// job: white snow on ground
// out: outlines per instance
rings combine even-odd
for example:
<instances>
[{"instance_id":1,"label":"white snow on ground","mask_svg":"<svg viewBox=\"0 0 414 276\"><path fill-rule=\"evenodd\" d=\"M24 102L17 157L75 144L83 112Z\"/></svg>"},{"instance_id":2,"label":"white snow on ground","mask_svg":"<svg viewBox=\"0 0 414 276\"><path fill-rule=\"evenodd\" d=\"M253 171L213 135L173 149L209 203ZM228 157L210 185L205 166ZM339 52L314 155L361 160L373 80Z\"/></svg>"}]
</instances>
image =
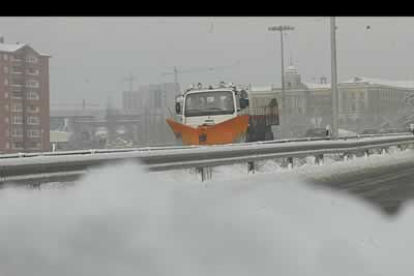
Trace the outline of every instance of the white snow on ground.
<instances>
[{"instance_id":1,"label":"white snow on ground","mask_svg":"<svg viewBox=\"0 0 414 276\"><path fill-rule=\"evenodd\" d=\"M378 152L370 154L369 157L360 156L362 157L350 156L344 163L342 154L332 154L324 156L323 164L319 165L315 163L315 157L311 156L304 158L294 158L293 168L289 169L285 159L269 160L256 162L254 175L269 174L277 174L278 176L293 175L300 178L312 176L321 176L328 177L340 173L348 172L350 173L358 171L362 168L368 169L393 164L403 163L409 160L414 160L414 151L410 149L401 150L397 147L390 147L388 151L384 154ZM247 172L247 163L236 164L216 167L212 169L212 180L218 180L243 179L252 174ZM194 169L188 169L184 170L179 170L155 173L161 175L169 181L192 181L201 180L201 176L196 173Z\"/></svg>"},{"instance_id":2,"label":"white snow on ground","mask_svg":"<svg viewBox=\"0 0 414 276\"><path fill-rule=\"evenodd\" d=\"M279 168L276 164L264 163L262 169L268 172L225 180L214 180L202 183L184 174L174 180L164 173L148 174L137 164L127 164L98 169L91 172L76 185L66 189L46 189L34 190L7 188L0 191L0 261L1 275L68 276L98 275L102 276L129 275L207 276L296 275L316 276L333 275L412 275L414 268L412 257L414 250L414 239L412 233L414 208L410 205L401 216L393 220L387 219L378 211L352 197L324 190L314 189L297 179L299 169L288 170ZM301 169L314 172L318 169L333 168L340 165L351 167L359 162L374 165L383 162L397 162L401 159L413 158L413 151L399 153L321 166L310 165ZM236 168L229 168L227 174L236 174Z\"/></svg>"}]
</instances>

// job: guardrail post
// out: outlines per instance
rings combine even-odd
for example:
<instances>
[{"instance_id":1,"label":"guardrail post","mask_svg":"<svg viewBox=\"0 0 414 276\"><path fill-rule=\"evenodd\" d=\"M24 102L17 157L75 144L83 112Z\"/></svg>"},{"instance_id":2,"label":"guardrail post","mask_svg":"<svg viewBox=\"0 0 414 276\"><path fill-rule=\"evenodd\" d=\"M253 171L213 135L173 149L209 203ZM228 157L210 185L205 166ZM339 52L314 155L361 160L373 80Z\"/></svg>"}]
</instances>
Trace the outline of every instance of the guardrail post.
<instances>
[{"instance_id":1,"label":"guardrail post","mask_svg":"<svg viewBox=\"0 0 414 276\"><path fill-rule=\"evenodd\" d=\"M369 150L365 150L364 153L364 157L367 158L369 157Z\"/></svg>"},{"instance_id":2,"label":"guardrail post","mask_svg":"<svg viewBox=\"0 0 414 276\"><path fill-rule=\"evenodd\" d=\"M411 148L411 143L410 145L406 145L402 144L397 146L398 147L400 151L406 150L407 148Z\"/></svg>"},{"instance_id":3,"label":"guardrail post","mask_svg":"<svg viewBox=\"0 0 414 276\"><path fill-rule=\"evenodd\" d=\"M315 161L318 165L322 165L323 163L323 154L320 154L315 156Z\"/></svg>"},{"instance_id":4,"label":"guardrail post","mask_svg":"<svg viewBox=\"0 0 414 276\"><path fill-rule=\"evenodd\" d=\"M253 161L250 161L247 163L248 167L248 173L252 172L254 175L255 171L255 163Z\"/></svg>"},{"instance_id":5,"label":"guardrail post","mask_svg":"<svg viewBox=\"0 0 414 276\"><path fill-rule=\"evenodd\" d=\"M291 169L293 168L293 157L288 157L287 160L288 164L288 168Z\"/></svg>"},{"instance_id":6,"label":"guardrail post","mask_svg":"<svg viewBox=\"0 0 414 276\"><path fill-rule=\"evenodd\" d=\"M197 173L199 173L201 177L201 181L203 182L212 178L212 168L210 167L200 167L196 168Z\"/></svg>"},{"instance_id":7,"label":"guardrail post","mask_svg":"<svg viewBox=\"0 0 414 276\"><path fill-rule=\"evenodd\" d=\"M343 156L343 160L345 163L348 159L348 156L349 155L345 154Z\"/></svg>"}]
</instances>

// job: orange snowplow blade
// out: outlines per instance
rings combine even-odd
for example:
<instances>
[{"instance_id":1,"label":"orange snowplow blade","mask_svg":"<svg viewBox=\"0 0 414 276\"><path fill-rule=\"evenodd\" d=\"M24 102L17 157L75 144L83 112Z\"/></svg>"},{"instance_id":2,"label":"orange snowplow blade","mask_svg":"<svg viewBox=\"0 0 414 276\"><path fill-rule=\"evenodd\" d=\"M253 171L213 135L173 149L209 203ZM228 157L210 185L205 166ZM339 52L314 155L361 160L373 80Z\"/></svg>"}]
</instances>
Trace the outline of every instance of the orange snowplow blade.
<instances>
[{"instance_id":1,"label":"orange snowplow blade","mask_svg":"<svg viewBox=\"0 0 414 276\"><path fill-rule=\"evenodd\" d=\"M205 145L228 144L236 142L240 137L246 134L247 129L249 121L249 115L242 115L218 124L209 126L200 126L197 128L195 128L182 124L170 119L167 119L167 122L173 131L177 138L181 139L184 145Z\"/></svg>"}]
</instances>

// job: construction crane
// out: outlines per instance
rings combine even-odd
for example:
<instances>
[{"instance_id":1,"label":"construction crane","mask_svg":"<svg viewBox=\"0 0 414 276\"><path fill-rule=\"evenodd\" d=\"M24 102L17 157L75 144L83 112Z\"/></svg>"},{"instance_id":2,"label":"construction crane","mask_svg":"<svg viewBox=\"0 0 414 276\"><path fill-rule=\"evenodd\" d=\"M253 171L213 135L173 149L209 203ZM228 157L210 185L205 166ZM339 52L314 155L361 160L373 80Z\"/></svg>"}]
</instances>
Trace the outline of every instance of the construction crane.
<instances>
[{"instance_id":1,"label":"construction crane","mask_svg":"<svg viewBox=\"0 0 414 276\"><path fill-rule=\"evenodd\" d=\"M129 91L132 92L133 90L133 84L136 79L135 75L134 77L131 71L129 77L123 78L125 79L120 80L120 82L128 82L129 84Z\"/></svg>"},{"instance_id":2,"label":"construction crane","mask_svg":"<svg viewBox=\"0 0 414 276\"><path fill-rule=\"evenodd\" d=\"M174 66L173 71L174 72L165 72L161 74L161 76L174 75L174 81L175 85L177 88L178 90L179 85L178 78L178 74L188 73L192 73L203 72L213 71L231 68L240 65L240 61L236 61L236 62L230 65L218 66L210 67L206 67L194 68L190 69L178 70L176 66Z\"/></svg>"}]
</instances>

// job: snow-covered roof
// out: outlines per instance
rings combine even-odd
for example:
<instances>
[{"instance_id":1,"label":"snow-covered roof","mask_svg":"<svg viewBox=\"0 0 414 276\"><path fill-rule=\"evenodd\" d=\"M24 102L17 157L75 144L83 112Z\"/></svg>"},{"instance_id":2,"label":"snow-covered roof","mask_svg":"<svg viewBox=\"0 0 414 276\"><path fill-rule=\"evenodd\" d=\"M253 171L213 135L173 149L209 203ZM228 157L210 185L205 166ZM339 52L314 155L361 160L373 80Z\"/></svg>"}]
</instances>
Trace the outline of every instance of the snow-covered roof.
<instances>
[{"instance_id":1,"label":"snow-covered roof","mask_svg":"<svg viewBox=\"0 0 414 276\"><path fill-rule=\"evenodd\" d=\"M11 53L16 51L26 46L30 47L33 51L34 51L41 56L45 56L49 57L51 56L47 54L41 53L37 51L32 48L27 44L23 43L16 44L12 44L0 43L0 52L6 52Z\"/></svg>"},{"instance_id":2,"label":"snow-covered roof","mask_svg":"<svg viewBox=\"0 0 414 276\"><path fill-rule=\"evenodd\" d=\"M354 84L359 84L376 85L387 86L396 88L409 89L414 89L414 80L389 80L376 78L358 77L354 77L354 78L339 82L338 85L343 86L341 85ZM331 89L331 83L321 83L301 82L309 89ZM272 86L258 86L254 87L250 87L252 92L263 92L272 91ZM276 88L276 90L280 90L280 88Z\"/></svg>"},{"instance_id":3,"label":"snow-covered roof","mask_svg":"<svg viewBox=\"0 0 414 276\"><path fill-rule=\"evenodd\" d=\"M331 88L331 84L327 84L313 83L303 83L307 88L312 89L324 89Z\"/></svg>"},{"instance_id":4,"label":"snow-covered roof","mask_svg":"<svg viewBox=\"0 0 414 276\"><path fill-rule=\"evenodd\" d=\"M394 87L401 88L414 89L414 81L412 80L404 80L406 81L398 80L388 80L376 78L356 77L353 78L342 82L340 83L343 84L350 84L354 83L356 84L360 83L363 84L363 83L371 85L380 85Z\"/></svg>"},{"instance_id":5,"label":"snow-covered roof","mask_svg":"<svg viewBox=\"0 0 414 276\"><path fill-rule=\"evenodd\" d=\"M272 86L257 86L255 87L251 87L250 91L255 92L259 92L272 91Z\"/></svg>"},{"instance_id":6,"label":"snow-covered roof","mask_svg":"<svg viewBox=\"0 0 414 276\"><path fill-rule=\"evenodd\" d=\"M26 44L10 44L0 43L0 52L14 52L26 46Z\"/></svg>"}]
</instances>

